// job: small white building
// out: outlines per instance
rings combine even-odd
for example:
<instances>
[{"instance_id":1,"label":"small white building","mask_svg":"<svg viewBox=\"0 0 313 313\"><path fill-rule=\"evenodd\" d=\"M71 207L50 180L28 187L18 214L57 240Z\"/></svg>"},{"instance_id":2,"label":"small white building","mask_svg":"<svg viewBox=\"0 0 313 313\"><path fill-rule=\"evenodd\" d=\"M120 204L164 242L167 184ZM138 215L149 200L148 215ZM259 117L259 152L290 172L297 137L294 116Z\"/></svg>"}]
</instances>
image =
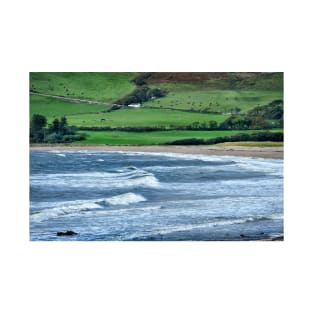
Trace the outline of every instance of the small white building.
<instances>
[{"instance_id":1,"label":"small white building","mask_svg":"<svg viewBox=\"0 0 313 313\"><path fill-rule=\"evenodd\" d=\"M128 105L128 107L137 108L141 107L141 104L139 103L136 103Z\"/></svg>"}]
</instances>

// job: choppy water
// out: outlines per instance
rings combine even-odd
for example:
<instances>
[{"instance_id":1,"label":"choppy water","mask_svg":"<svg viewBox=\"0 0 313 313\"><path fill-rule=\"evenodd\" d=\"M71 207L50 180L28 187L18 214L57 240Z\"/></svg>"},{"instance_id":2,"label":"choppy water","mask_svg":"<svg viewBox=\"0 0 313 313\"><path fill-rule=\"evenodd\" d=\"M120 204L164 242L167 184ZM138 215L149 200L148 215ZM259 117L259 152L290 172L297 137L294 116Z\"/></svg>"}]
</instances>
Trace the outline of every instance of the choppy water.
<instances>
[{"instance_id":1,"label":"choppy water","mask_svg":"<svg viewBox=\"0 0 313 313\"><path fill-rule=\"evenodd\" d=\"M235 157L128 152L70 151L30 151L30 240L37 240L210 240L255 240L283 234L283 161ZM56 236L58 231L74 230L79 235L62 237Z\"/></svg>"}]
</instances>

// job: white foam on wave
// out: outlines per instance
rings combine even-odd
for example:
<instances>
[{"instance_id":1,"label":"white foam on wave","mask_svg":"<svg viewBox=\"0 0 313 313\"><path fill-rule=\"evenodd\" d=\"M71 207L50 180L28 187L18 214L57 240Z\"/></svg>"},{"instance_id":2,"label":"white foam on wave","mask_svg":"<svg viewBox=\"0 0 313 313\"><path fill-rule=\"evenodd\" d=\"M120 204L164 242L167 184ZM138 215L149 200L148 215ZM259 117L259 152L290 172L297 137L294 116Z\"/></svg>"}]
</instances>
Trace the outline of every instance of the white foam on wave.
<instances>
[{"instance_id":1,"label":"white foam on wave","mask_svg":"<svg viewBox=\"0 0 313 313\"><path fill-rule=\"evenodd\" d=\"M55 155L62 157L66 157L66 155L61 153L59 153Z\"/></svg>"},{"instance_id":2,"label":"white foam on wave","mask_svg":"<svg viewBox=\"0 0 313 313\"><path fill-rule=\"evenodd\" d=\"M266 216L255 216L238 218L226 220L217 221L213 221L200 224L193 224L168 226L168 227L154 231L148 234L134 234L126 238L126 240L131 240L137 238L144 237L148 237L162 235L166 235L175 232L188 231L207 228L214 227L231 225L240 224L251 222L255 222L265 220L274 220L283 219L283 214L273 214Z\"/></svg>"},{"instance_id":3,"label":"white foam on wave","mask_svg":"<svg viewBox=\"0 0 313 313\"><path fill-rule=\"evenodd\" d=\"M239 160L238 161L236 165L237 166L241 169L251 171L259 171L271 174L278 175L283 175L283 161L281 160L257 159L241 160L243 159Z\"/></svg>"},{"instance_id":4,"label":"white foam on wave","mask_svg":"<svg viewBox=\"0 0 313 313\"><path fill-rule=\"evenodd\" d=\"M61 151L59 150L49 150L46 152L56 154L61 153Z\"/></svg>"},{"instance_id":5,"label":"white foam on wave","mask_svg":"<svg viewBox=\"0 0 313 313\"><path fill-rule=\"evenodd\" d=\"M104 162L104 160L102 159L97 159L98 162Z\"/></svg>"},{"instance_id":6,"label":"white foam on wave","mask_svg":"<svg viewBox=\"0 0 313 313\"><path fill-rule=\"evenodd\" d=\"M117 188L130 187L143 186L155 188L160 186L158 179L153 174L146 171L132 167L130 168L122 169L117 172L97 172L75 173L38 174L33 174L30 178L30 184L34 186L43 185L77 187L103 188L112 187Z\"/></svg>"},{"instance_id":7,"label":"white foam on wave","mask_svg":"<svg viewBox=\"0 0 313 313\"><path fill-rule=\"evenodd\" d=\"M136 156L140 155L145 156L154 156L158 157L163 156L171 158L176 158L187 160L193 160L214 161L222 161L222 160L231 158L233 157L223 156L206 155L202 154L188 154L169 152L144 152L124 151L110 151L110 153L113 153L126 154L129 156Z\"/></svg>"},{"instance_id":8,"label":"white foam on wave","mask_svg":"<svg viewBox=\"0 0 313 313\"><path fill-rule=\"evenodd\" d=\"M66 215L81 214L81 212L95 209L106 210L101 204L105 203L109 205L125 205L142 202L147 200L142 195L129 192L107 198L96 199L88 200L79 200L60 202L44 202L37 204L32 202L31 206L41 210L31 212L30 219L31 221L38 222L52 218L55 218ZM122 210L134 210L131 208L127 209Z\"/></svg>"},{"instance_id":9,"label":"white foam on wave","mask_svg":"<svg viewBox=\"0 0 313 313\"><path fill-rule=\"evenodd\" d=\"M126 205L132 203L136 203L144 201L146 201L146 198L145 198L139 194L135 194L130 192L128 193L126 193L108 198L105 199L105 202L111 205Z\"/></svg>"},{"instance_id":10,"label":"white foam on wave","mask_svg":"<svg viewBox=\"0 0 313 313\"><path fill-rule=\"evenodd\" d=\"M127 216L132 216L132 217L136 216L137 219L138 215L140 215L140 216L144 214L150 214L151 211L157 211L163 208L161 207L163 206L145 206L141 207L137 206L133 206L129 207L125 207L103 210L99 210L96 212L97 216L100 215L108 215L120 218L120 215L124 215L126 213L124 212L131 213Z\"/></svg>"},{"instance_id":11,"label":"white foam on wave","mask_svg":"<svg viewBox=\"0 0 313 313\"><path fill-rule=\"evenodd\" d=\"M32 212L30 216L30 220L34 222L40 222L48 219L55 218L66 215L76 214L83 211L93 209L101 208L101 206L92 200L75 200L77 201L60 202L59 204L53 203L56 206L44 209L39 211L33 212Z\"/></svg>"}]
</instances>

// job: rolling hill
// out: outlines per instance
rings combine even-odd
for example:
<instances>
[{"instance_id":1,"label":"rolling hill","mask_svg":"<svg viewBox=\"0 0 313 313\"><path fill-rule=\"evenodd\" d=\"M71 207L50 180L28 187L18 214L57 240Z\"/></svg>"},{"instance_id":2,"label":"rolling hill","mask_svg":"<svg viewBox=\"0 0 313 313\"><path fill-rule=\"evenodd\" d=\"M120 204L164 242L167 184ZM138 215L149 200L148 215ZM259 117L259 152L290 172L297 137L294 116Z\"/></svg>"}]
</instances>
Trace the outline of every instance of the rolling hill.
<instances>
[{"instance_id":1,"label":"rolling hill","mask_svg":"<svg viewBox=\"0 0 313 313\"><path fill-rule=\"evenodd\" d=\"M145 127L152 127L167 131L180 131L197 128L207 129L210 122L214 121L219 125L234 113L244 116L252 109L266 105L276 100L283 100L283 73L258 73L254 72L236 73L227 72L213 73L187 73L183 72L175 73L168 72L156 73L95 73L75 72L69 73L53 72L30 73L30 117L34 114L46 115L49 124L56 118L66 117L69 125L100 131L104 134L107 128L119 130L124 129L130 130ZM140 102L141 108L131 108L127 104ZM100 133L95 134L92 131L88 132L89 137L95 135L99 139ZM182 139L187 134L182 132ZM104 135L102 143L106 143Z\"/></svg>"}]
</instances>

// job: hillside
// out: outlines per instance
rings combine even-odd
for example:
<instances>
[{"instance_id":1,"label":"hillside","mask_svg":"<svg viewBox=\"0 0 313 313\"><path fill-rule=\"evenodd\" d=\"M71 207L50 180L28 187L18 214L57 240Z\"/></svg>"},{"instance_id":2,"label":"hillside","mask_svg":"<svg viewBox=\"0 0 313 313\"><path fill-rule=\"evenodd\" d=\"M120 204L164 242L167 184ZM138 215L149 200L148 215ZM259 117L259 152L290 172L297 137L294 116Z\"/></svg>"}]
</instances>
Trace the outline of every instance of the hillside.
<instances>
[{"instance_id":1,"label":"hillside","mask_svg":"<svg viewBox=\"0 0 313 313\"><path fill-rule=\"evenodd\" d=\"M108 130L126 130L130 131L151 128L160 131L180 131L183 139L186 134L183 130L217 130L218 125L227 125L225 129L232 129L227 122L228 118L236 113L237 131L243 125L250 125L256 122L257 118L249 113L253 109L266 106L274 101L283 101L283 73L257 73L253 72L233 73L229 72L211 73L188 73L184 72L174 73L169 72L155 73L86 73L78 72L70 73L52 72L50 73L30 73L30 117L34 114L41 114L46 116L49 124L56 118L66 117L68 124L97 132L88 132L89 138L96 135L98 141L100 135L99 130L103 135L103 143L105 143L105 135ZM261 129L269 126L281 128L283 123L269 120L250 127L252 129ZM140 103L141 107L136 109L127 106L133 103ZM251 119L247 123L240 120L247 117Z\"/></svg>"},{"instance_id":2,"label":"hillside","mask_svg":"<svg viewBox=\"0 0 313 313\"><path fill-rule=\"evenodd\" d=\"M149 101L144 105L154 107L182 109L191 109L205 112L232 113L232 109L239 108L243 113L258 105L264 105L274 100L283 99L283 73L153 73L146 80L146 84L168 91L167 97L153 101Z\"/></svg>"},{"instance_id":3,"label":"hillside","mask_svg":"<svg viewBox=\"0 0 313 313\"><path fill-rule=\"evenodd\" d=\"M136 73L102 73L94 72L90 73L86 72L70 72L66 73L58 72L38 72L34 73L30 73L30 91L39 93L91 100L96 100L106 102L112 102L122 97L126 94L130 93L134 90L135 86L131 81L136 75Z\"/></svg>"}]
</instances>

